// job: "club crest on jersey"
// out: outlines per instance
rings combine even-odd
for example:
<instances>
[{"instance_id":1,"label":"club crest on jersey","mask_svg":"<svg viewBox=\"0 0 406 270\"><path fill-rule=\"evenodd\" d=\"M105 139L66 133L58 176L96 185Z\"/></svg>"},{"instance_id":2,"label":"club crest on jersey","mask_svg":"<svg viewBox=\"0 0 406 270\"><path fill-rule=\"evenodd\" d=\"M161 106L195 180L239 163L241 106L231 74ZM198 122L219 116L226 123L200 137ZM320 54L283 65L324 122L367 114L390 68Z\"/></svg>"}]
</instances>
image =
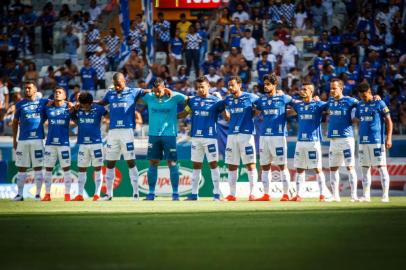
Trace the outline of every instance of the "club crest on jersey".
<instances>
[{"instance_id":1,"label":"club crest on jersey","mask_svg":"<svg viewBox=\"0 0 406 270\"><path fill-rule=\"evenodd\" d=\"M238 104L238 99L234 99L234 103L237 104Z\"/></svg>"},{"instance_id":2,"label":"club crest on jersey","mask_svg":"<svg viewBox=\"0 0 406 270\"><path fill-rule=\"evenodd\" d=\"M272 104L272 100L268 100L268 105L271 105Z\"/></svg>"},{"instance_id":3,"label":"club crest on jersey","mask_svg":"<svg viewBox=\"0 0 406 270\"><path fill-rule=\"evenodd\" d=\"M201 107L202 105L202 108L205 104L206 103L202 101L200 104Z\"/></svg>"}]
</instances>

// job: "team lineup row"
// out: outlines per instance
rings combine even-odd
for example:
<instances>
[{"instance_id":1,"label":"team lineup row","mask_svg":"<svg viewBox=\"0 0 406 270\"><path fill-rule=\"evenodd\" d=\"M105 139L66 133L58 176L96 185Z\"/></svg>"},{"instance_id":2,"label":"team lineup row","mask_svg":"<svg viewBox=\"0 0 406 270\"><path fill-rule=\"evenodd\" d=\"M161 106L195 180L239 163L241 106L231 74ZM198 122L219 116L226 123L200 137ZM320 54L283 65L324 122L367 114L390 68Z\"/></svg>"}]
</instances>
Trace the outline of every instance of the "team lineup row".
<instances>
[{"instance_id":1,"label":"team lineup row","mask_svg":"<svg viewBox=\"0 0 406 270\"><path fill-rule=\"evenodd\" d=\"M154 81L152 90L127 87L122 73L116 73L113 77L114 85L101 101L94 101L91 94L84 92L79 95L78 104L73 106L66 102L66 94L63 88L55 88L52 100L36 98L36 84L30 81L25 82L25 98L16 104L16 113L13 122L13 145L16 152L17 179L18 193L14 200L23 201L23 190L28 168L32 167L35 172L34 177L37 189L36 199L40 200L40 192L45 182L45 194L42 201L50 201L52 170L58 160L64 172L65 200L70 201L71 178L70 171L71 158L69 142L69 125L72 119L78 125L78 164L79 170L78 181L79 189L78 194L73 200L82 201L87 167L94 166L96 189L92 200L111 200L113 196L114 169L116 161L123 157L128 164L134 199L139 200L138 179L134 148L135 108L136 102L140 99L148 106L149 120L148 158L150 162L148 173L149 192L144 200L154 200L159 160L167 160L173 192L172 199L179 200L178 186L179 176L176 147L177 119L191 114L191 159L193 163L192 193L187 200L198 200L198 191L203 159L207 157L213 183L213 200L220 200L217 135L217 123L220 113L229 123L225 159L228 166L228 180L231 193L223 199L235 202L238 170L240 161L246 166L250 185L249 201L269 201L269 179L271 164L277 165L283 184L283 194L281 201L301 201L306 169L311 169L315 171L320 191L320 200L340 201L338 167L347 167L351 191L351 201L370 201L371 166L379 167L383 191L382 202L389 202L389 176L386 166L386 150L392 146L392 124L388 108L384 102L374 97L368 84L362 83L358 85L359 100L343 95L343 82L336 78L331 81L330 99L326 102L313 98L314 86L310 83L304 83L299 93L300 98L295 99L277 90L278 80L274 73L264 76L264 94L259 96L243 91L241 79L233 76L228 83L229 95L224 98L209 94L209 82L204 76L196 79L197 96L189 97L165 88L164 81L158 78ZM297 194L291 199L288 195L290 176L287 166L286 121L287 114L296 114L298 118L298 130L294 161L296 190ZM328 114L327 134L330 139L329 160L332 198L326 198L326 188L325 177L322 171L321 138L321 123L323 114ZM261 168L261 181L264 187L264 195L258 199L253 196L254 186L258 180L253 117L262 113L263 119L260 129L259 161ZM355 142L353 128L354 120L359 124L359 164L362 168L363 198L357 199L357 176L355 170ZM106 144L103 149L100 127L102 119L108 112L110 120ZM106 160L106 195L100 199L102 181L101 167ZM45 121L48 121L48 133L43 147ZM185 104L184 112L177 113L177 104Z\"/></svg>"}]
</instances>

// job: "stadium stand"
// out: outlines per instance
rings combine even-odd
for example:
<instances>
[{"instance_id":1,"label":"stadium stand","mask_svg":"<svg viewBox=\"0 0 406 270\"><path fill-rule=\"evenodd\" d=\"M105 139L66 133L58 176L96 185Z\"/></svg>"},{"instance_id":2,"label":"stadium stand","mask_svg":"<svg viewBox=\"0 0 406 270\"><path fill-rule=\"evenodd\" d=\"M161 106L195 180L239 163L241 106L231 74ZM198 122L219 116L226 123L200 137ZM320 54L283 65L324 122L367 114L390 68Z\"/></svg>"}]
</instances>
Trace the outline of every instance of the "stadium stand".
<instances>
[{"instance_id":1,"label":"stadium stand","mask_svg":"<svg viewBox=\"0 0 406 270\"><path fill-rule=\"evenodd\" d=\"M152 78L162 77L169 87L183 93L194 94L193 81L197 75L205 75L211 78L212 92L218 92L224 96L228 92L224 87L231 75L239 75L243 80L246 92L261 93L261 75L272 70L279 76L281 89L294 97L303 81L313 82L321 99L327 101L329 94L329 81L336 76L345 81L345 95L356 96L355 85L365 80L371 84L375 94L380 95L390 108L396 134L406 134L406 37L405 32L406 21L405 2L400 0L380 1L346 1L338 0L290 1L232 0L208 17L201 15L191 22L185 19L169 23L169 29L164 31L159 28L166 20L156 21L154 28L159 35L155 35L155 63L148 66L145 56L146 37L143 14L131 19L132 25L127 43L133 51L126 63L119 63L119 43L114 44L108 37L108 27L105 21L118 11L117 1L101 0L97 1L67 0L52 2L42 0L2 1L0 8L0 119L0 134L9 135L13 106L18 98L22 80L30 78L37 81L43 96L49 96L51 87L57 84L65 86L69 96L76 83L83 87L79 72L84 65L85 59L89 59L98 76L95 95L97 99L101 98L111 83L112 74L117 70L125 73L130 86L148 85ZM289 134L295 135L295 118L289 120ZM180 122L181 129L187 136L189 119ZM144 110L142 114L144 126L149 123ZM196 34L188 32L189 25L194 26ZM198 74L192 63L195 58L198 63ZM180 39L174 38L178 28ZM264 66L268 61L270 65L269 71ZM66 64L68 58L73 64ZM30 62L35 64L29 70Z\"/></svg>"}]
</instances>

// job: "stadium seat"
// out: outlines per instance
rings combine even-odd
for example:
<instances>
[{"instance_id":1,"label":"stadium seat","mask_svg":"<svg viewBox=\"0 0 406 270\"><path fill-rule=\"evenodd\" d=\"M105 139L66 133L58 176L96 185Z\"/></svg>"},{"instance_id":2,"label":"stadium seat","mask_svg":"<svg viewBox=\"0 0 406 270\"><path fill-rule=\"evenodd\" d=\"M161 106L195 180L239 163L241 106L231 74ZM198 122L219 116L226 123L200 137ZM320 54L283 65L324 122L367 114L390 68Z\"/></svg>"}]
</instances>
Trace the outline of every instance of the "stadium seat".
<instances>
[{"instance_id":1,"label":"stadium seat","mask_svg":"<svg viewBox=\"0 0 406 270\"><path fill-rule=\"evenodd\" d=\"M100 89L96 91L95 96L95 100L99 100L103 98L105 95L105 93L108 91L105 89Z\"/></svg>"},{"instance_id":2,"label":"stadium seat","mask_svg":"<svg viewBox=\"0 0 406 270\"><path fill-rule=\"evenodd\" d=\"M105 75L105 79L106 87L110 87L113 83L112 81L113 75L116 73L113 71L108 71L110 72L106 72Z\"/></svg>"}]
</instances>

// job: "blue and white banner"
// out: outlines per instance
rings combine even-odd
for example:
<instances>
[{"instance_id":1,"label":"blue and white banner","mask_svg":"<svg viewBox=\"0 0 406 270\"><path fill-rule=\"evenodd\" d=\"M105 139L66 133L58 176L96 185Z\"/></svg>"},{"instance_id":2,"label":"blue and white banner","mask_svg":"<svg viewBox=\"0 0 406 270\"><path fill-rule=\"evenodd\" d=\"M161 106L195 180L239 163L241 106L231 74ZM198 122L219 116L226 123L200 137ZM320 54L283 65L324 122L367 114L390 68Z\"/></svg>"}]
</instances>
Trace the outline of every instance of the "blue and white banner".
<instances>
[{"instance_id":1,"label":"blue and white banner","mask_svg":"<svg viewBox=\"0 0 406 270\"><path fill-rule=\"evenodd\" d=\"M148 65L152 65L154 60L154 35L153 30L154 32L153 17L153 12L152 1L154 0L143 0L142 5L143 3L143 8L145 16L146 24L147 28L146 35L147 33L146 52L146 58L148 62Z\"/></svg>"},{"instance_id":2,"label":"blue and white banner","mask_svg":"<svg viewBox=\"0 0 406 270\"><path fill-rule=\"evenodd\" d=\"M128 45L127 46L127 41L129 34L130 28L129 9L129 5L128 0L120 0L120 10L119 19L123 36L123 40L121 45L120 48L119 59L119 63L118 67L119 69L123 67L126 62L127 62L131 52Z\"/></svg>"}]
</instances>

